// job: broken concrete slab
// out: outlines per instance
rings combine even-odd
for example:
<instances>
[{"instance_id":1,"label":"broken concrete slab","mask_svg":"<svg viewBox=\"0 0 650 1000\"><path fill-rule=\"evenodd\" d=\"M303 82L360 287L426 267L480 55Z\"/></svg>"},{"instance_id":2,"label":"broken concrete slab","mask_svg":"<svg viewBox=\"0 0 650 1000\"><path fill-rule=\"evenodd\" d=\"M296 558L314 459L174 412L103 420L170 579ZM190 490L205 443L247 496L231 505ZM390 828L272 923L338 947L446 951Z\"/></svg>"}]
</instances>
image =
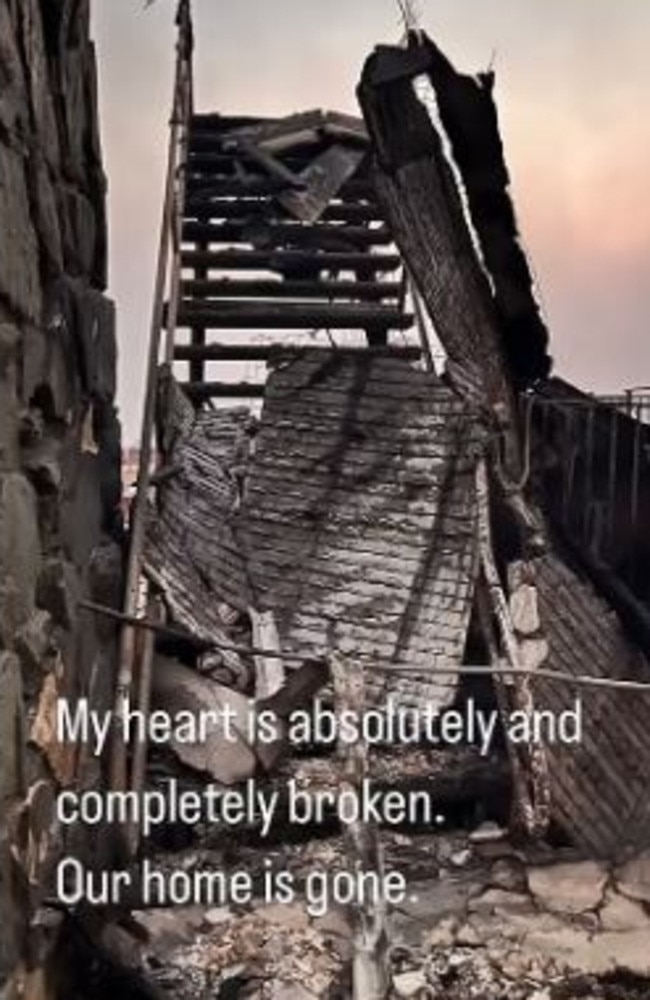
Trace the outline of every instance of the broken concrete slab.
<instances>
[{"instance_id":1,"label":"broken concrete slab","mask_svg":"<svg viewBox=\"0 0 650 1000\"><path fill-rule=\"evenodd\" d=\"M615 873L616 885L619 892L630 899L650 905L650 851L645 851L618 868Z\"/></svg>"},{"instance_id":2,"label":"broken concrete slab","mask_svg":"<svg viewBox=\"0 0 650 1000\"><path fill-rule=\"evenodd\" d=\"M575 864L559 864L529 869L528 874L529 890L548 911L569 914L580 914L590 910L595 910L602 902L608 875L606 867L595 862L587 861Z\"/></svg>"},{"instance_id":3,"label":"broken concrete slab","mask_svg":"<svg viewBox=\"0 0 650 1000\"><path fill-rule=\"evenodd\" d=\"M601 926L605 932L617 932L636 931L646 929L650 937L650 919L642 903L627 898L610 889L606 894L604 902L598 913Z\"/></svg>"}]
</instances>

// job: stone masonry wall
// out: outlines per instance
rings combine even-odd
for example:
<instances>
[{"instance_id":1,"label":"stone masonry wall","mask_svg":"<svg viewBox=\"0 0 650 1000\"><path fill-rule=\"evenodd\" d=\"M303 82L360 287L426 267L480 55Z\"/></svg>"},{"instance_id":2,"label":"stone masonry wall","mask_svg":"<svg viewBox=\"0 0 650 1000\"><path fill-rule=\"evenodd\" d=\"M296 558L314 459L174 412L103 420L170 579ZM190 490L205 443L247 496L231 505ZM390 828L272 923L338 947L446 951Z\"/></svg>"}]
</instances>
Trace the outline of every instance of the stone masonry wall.
<instances>
[{"instance_id":1,"label":"stone masonry wall","mask_svg":"<svg viewBox=\"0 0 650 1000\"><path fill-rule=\"evenodd\" d=\"M120 441L114 404L116 357L114 309L107 296L105 194L98 126L95 52L89 37L89 0L0 0L0 900L0 997L47 995L43 966L58 920L42 902L53 892L53 872L61 850L101 853L102 844L88 844L88 831L79 830L65 846L52 816L56 791L72 782L83 785L100 781L99 764L56 745L54 729L57 695L88 696L98 708L110 707L115 657L115 629L78 607L83 597L115 606L120 599Z\"/></svg>"}]
</instances>

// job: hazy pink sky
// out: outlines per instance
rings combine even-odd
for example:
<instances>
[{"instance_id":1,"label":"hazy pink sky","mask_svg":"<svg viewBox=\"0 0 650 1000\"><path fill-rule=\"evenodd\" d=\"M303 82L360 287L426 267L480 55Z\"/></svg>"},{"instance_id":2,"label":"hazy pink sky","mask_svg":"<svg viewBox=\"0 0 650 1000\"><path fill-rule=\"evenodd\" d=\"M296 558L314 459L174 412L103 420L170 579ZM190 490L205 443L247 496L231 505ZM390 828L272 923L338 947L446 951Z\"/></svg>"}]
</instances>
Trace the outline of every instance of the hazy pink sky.
<instances>
[{"instance_id":1,"label":"hazy pink sky","mask_svg":"<svg viewBox=\"0 0 650 1000\"><path fill-rule=\"evenodd\" d=\"M631 0L420 0L421 23L462 70L473 72L495 61L500 119L522 234L538 281L539 293L550 329L557 372L589 390L608 392L650 382L650 113L650 2ZM159 0L145 12L142 0L94 0L94 28L99 57L104 148L109 184L111 233L111 292L117 301L121 352L120 401L127 443L135 440L139 425L155 256L159 228L173 61L175 0ZM272 114L323 107L358 113L354 90L365 58L375 43L399 40L400 30L396 0L195 0L197 110Z\"/></svg>"}]
</instances>

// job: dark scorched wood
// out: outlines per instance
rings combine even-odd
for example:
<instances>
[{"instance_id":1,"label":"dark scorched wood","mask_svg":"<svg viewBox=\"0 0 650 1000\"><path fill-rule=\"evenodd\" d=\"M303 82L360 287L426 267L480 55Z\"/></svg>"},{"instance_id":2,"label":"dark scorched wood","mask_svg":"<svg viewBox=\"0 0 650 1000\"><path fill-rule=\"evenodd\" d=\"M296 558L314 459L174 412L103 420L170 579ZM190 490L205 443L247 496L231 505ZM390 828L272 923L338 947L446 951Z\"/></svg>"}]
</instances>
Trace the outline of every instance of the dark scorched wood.
<instances>
[{"instance_id":1,"label":"dark scorched wood","mask_svg":"<svg viewBox=\"0 0 650 1000\"><path fill-rule=\"evenodd\" d=\"M412 317L397 307L348 303L329 303L320 305L316 303L231 301L202 302L184 298L180 304L177 320L178 328L198 326L204 329L344 329L409 329L412 325Z\"/></svg>"},{"instance_id":2,"label":"dark scorched wood","mask_svg":"<svg viewBox=\"0 0 650 1000\"><path fill-rule=\"evenodd\" d=\"M455 178L427 109L415 93L410 75L383 80L383 63L388 57L392 63L400 59L399 50L380 48L367 60L358 93L374 149L376 192L396 242L410 270L448 357L448 370L457 391L466 399L488 410L516 438L517 415L497 315L488 280L477 259ZM519 465L515 440L511 442L509 460L514 469Z\"/></svg>"},{"instance_id":3,"label":"dark scorched wood","mask_svg":"<svg viewBox=\"0 0 650 1000\"><path fill-rule=\"evenodd\" d=\"M533 281L527 259L520 243L514 208L509 192L510 179L504 156L493 92L494 73L483 73L473 76L458 73L434 42L425 36L410 39L426 57L427 71L435 92L440 119L450 141L454 160L461 174L474 229L478 238L483 259L491 278L498 317L510 371L517 385L522 388L548 376L552 361L547 353L549 336L533 291Z\"/></svg>"},{"instance_id":4,"label":"dark scorched wood","mask_svg":"<svg viewBox=\"0 0 650 1000\"><path fill-rule=\"evenodd\" d=\"M383 299L399 299L403 293L402 285L397 281L383 282L367 282L338 280L302 281L259 279L242 280L223 278L223 279L183 281L181 290L183 297L193 297L205 299L218 298L254 298L326 300L379 301Z\"/></svg>"}]
</instances>

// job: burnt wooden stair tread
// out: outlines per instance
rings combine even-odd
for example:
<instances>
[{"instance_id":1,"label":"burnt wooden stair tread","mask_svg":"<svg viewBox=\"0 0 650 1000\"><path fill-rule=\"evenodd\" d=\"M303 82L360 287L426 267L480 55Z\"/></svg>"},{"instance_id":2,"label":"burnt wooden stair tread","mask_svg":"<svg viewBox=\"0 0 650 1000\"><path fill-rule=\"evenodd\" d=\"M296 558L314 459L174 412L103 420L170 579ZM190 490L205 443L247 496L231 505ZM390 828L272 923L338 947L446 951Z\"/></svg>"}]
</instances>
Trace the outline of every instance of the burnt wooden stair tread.
<instances>
[{"instance_id":1,"label":"burnt wooden stair tread","mask_svg":"<svg viewBox=\"0 0 650 1000\"><path fill-rule=\"evenodd\" d=\"M403 292L402 283L395 281L380 282L326 279L309 281L272 279L251 279L247 280L220 278L186 280L182 282L182 296L206 299L237 298L261 298L280 299L284 298L318 300L348 299L355 301L380 301L386 299L400 299Z\"/></svg>"},{"instance_id":2,"label":"burnt wooden stair tread","mask_svg":"<svg viewBox=\"0 0 650 1000\"><path fill-rule=\"evenodd\" d=\"M184 221L182 234L184 241L199 243L251 242L253 238L263 238L267 240L288 241L315 246L322 245L324 249L329 241L341 242L357 246L388 245L392 243L392 237L387 227L382 225L377 227L342 225L327 223L302 224L295 222L268 222L264 220L247 219L221 223L209 222Z\"/></svg>"},{"instance_id":3,"label":"burnt wooden stair tread","mask_svg":"<svg viewBox=\"0 0 650 1000\"><path fill-rule=\"evenodd\" d=\"M190 381L182 384L184 390L193 401L197 403L216 398L227 398L250 399L260 398L264 395L265 383L249 382L202 381L199 382Z\"/></svg>"},{"instance_id":4,"label":"burnt wooden stair tread","mask_svg":"<svg viewBox=\"0 0 650 1000\"><path fill-rule=\"evenodd\" d=\"M279 353L287 351L287 344L233 344L211 343L202 345L194 344L177 344L174 351L174 359L180 361L267 361ZM380 353L384 356L399 358L415 362L421 358L421 349L416 346L394 345L379 350L375 348L336 348L337 352L349 354L373 354Z\"/></svg>"},{"instance_id":5,"label":"burnt wooden stair tread","mask_svg":"<svg viewBox=\"0 0 650 1000\"><path fill-rule=\"evenodd\" d=\"M181 257L181 263L184 268L227 269L257 269L283 270L303 269L307 272L330 270L348 270L368 272L385 272L397 270L401 265L401 257L395 253L333 252L321 252L314 250L271 250L267 251L236 249L225 249L221 250L183 250Z\"/></svg>"},{"instance_id":6,"label":"burnt wooden stair tread","mask_svg":"<svg viewBox=\"0 0 650 1000\"><path fill-rule=\"evenodd\" d=\"M236 301L229 300L213 301L197 299L186 299L181 301L178 312L177 326L184 327L254 329L262 328L281 329L325 328L348 329L407 329L413 325L413 317L396 306L371 305L355 303L300 303Z\"/></svg>"},{"instance_id":7,"label":"burnt wooden stair tread","mask_svg":"<svg viewBox=\"0 0 650 1000\"><path fill-rule=\"evenodd\" d=\"M223 219L235 220L243 222L260 221L271 224L275 222L286 222L286 212L271 198L256 198L222 199L203 194L194 194L187 198L185 204L185 218L199 221ZM383 216L380 207L373 203L332 202L325 210L320 218L324 221L340 221L354 223L376 221L383 221Z\"/></svg>"},{"instance_id":8,"label":"burnt wooden stair tread","mask_svg":"<svg viewBox=\"0 0 650 1000\"><path fill-rule=\"evenodd\" d=\"M243 178L236 178L231 176L211 175L194 176L190 173L187 178L187 193L190 197L198 193L209 194L216 197L265 196L277 194L295 189L289 183L278 178L260 175L253 175ZM369 180L357 179L344 182L337 195L343 200L350 199L358 199L377 200L374 185Z\"/></svg>"}]
</instances>

